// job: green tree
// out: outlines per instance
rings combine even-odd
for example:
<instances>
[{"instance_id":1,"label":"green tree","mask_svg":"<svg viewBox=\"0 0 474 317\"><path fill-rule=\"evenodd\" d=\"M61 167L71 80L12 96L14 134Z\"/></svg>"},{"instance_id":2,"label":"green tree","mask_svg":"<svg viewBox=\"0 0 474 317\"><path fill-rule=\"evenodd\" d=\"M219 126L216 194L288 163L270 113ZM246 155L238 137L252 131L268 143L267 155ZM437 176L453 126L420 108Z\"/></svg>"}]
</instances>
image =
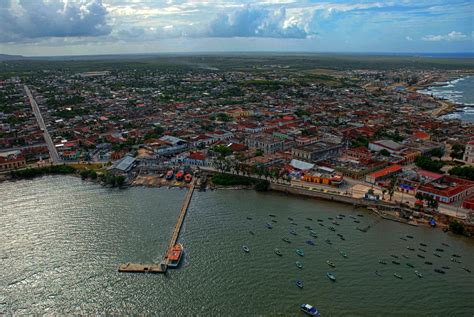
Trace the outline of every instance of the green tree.
<instances>
[{"instance_id":1,"label":"green tree","mask_svg":"<svg viewBox=\"0 0 474 317\"><path fill-rule=\"evenodd\" d=\"M388 150L384 149L383 148L380 152L380 154L387 157L391 155L391 154Z\"/></svg>"},{"instance_id":2,"label":"green tree","mask_svg":"<svg viewBox=\"0 0 474 317\"><path fill-rule=\"evenodd\" d=\"M450 155L452 159L457 159L461 160L463 157L463 155L466 147L461 144L459 144L457 143L452 146Z\"/></svg>"},{"instance_id":3,"label":"green tree","mask_svg":"<svg viewBox=\"0 0 474 317\"><path fill-rule=\"evenodd\" d=\"M436 148L430 151L431 156L437 157L440 158L444 155L444 151L440 148Z\"/></svg>"}]
</instances>

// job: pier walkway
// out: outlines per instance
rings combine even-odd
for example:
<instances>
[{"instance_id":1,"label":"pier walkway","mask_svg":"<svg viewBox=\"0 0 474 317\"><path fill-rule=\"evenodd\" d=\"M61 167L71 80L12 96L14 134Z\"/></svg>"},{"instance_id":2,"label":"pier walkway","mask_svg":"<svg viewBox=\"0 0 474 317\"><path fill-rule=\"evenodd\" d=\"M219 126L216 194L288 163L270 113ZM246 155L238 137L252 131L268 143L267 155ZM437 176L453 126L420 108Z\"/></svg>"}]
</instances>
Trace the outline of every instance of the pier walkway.
<instances>
[{"instance_id":1,"label":"pier walkway","mask_svg":"<svg viewBox=\"0 0 474 317\"><path fill-rule=\"evenodd\" d=\"M148 264L130 263L123 264L119 265L118 272L138 273L166 273L168 266L168 254L170 250L174 247L179 237L180 232L194 191L195 187L195 179L189 184L189 188L187 192L179 215L166 251L163 260L159 263Z\"/></svg>"}]
</instances>

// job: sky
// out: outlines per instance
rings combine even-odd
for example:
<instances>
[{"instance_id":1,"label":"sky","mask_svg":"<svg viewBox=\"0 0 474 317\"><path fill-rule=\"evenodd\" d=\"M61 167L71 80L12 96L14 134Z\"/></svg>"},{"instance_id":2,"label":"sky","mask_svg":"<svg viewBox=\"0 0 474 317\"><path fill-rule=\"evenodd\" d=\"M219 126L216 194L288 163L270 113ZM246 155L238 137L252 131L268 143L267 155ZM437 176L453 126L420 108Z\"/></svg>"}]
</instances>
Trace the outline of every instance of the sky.
<instances>
[{"instance_id":1,"label":"sky","mask_svg":"<svg viewBox=\"0 0 474 317\"><path fill-rule=\"evenodd\" d=\"M370 52L421 53L474 52L474 0L395 0L391 1L373 0L330 0L326 1L304 0L209 0L205 1L187 0L0 0L0 53L31 56L82 55L177 52L230 52L253 51L298 52Z\"/></svg>"}]
</instances>

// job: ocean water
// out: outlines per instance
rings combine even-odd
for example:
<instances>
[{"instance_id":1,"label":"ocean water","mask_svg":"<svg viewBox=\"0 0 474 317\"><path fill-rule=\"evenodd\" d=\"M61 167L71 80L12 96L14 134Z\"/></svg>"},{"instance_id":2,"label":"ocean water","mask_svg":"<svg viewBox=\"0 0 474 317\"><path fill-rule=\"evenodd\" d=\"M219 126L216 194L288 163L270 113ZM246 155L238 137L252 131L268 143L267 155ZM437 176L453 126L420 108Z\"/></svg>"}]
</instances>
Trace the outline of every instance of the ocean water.
<instances>
[{"instance_id":1,"label":"ocean water","mask_svg":"<svg viewBox=\"0 0 474 317\"><path fill-rule=\"evenodd\" d=\"M85 315L242 316L268 315L303 316L299 309L301 303L315 304L325 316L474 316L473 290L474 274L466 272L462 267L474 269L474 241L430 228L409 226L380 219L363 210L354 210L351 206L318 200L272 193L259 193L247 190L226 190L195 192L180 238L186 250L184 261L180 268L163 275L118 273L117 266L125 262L158 262L163 255L185 195L185 190L147 188L109 189L74 178L57 176L22 181L0 183L1 202L0 227L0 315ZM326 276L327 271L334 272L338 280L332 283ZM330 221L339 214L346 215L336 226ZM460 254L461 265L450 261L452 254ZM435 273L434 268L449 266L445 274ZM313 239L305 226L311 226L319 237ZM303 280L304 286L301 290L294 284L297 279ZM436 248L443 248L439 258L432 255ZM295 253L297 248L305 249L304 258ZM365 233L355 229L369 225L370 229ZM296 268L295 261L304 262L304 269ZM334 261L336 268L327 267L326 260ZM273 251L278 247L284 255L279 257ZM250 253L243 252L242 245L249 245ZM284 236L292 240L291 245L281 240ZM265 222L273 223L273 229L266 229ZM423 273L423 278L417 278L415 269ZM378 259L386 259L387 265L378 264ZM315 246L305 244L308 239L314 240ZM402 274L403 280L395 278L394 273ZM341 257L339 250L348 254L347 258ZM328 230L328 226L335 226L336 232ZM414 264L415 270L407 266L406 262ZM298 235L288 234L291 227ZM338 238L337 233L343 234L345 241ZM392 260L400 261L400 265L392 264ZM407 246L414 247L416 251L407 250ZM318 218L325 226L319 225ZM296 225L291 224L290 216Z\"/></svg>"},{"instance_id":2,"label":"ocean water","mask_svg":"<svg viewBox=\"0 0 474 317\"><path fill-rule=\"evenodd\" d=\"M445 119L460 119L469 122L474 123L474 76L470 76L461 78L448 82L443 86L434 86L419 92L432 95L435 97L446 99L451 101L460 105L455 113L449 114L443 117Z\"/></svg>"}]
</instances>

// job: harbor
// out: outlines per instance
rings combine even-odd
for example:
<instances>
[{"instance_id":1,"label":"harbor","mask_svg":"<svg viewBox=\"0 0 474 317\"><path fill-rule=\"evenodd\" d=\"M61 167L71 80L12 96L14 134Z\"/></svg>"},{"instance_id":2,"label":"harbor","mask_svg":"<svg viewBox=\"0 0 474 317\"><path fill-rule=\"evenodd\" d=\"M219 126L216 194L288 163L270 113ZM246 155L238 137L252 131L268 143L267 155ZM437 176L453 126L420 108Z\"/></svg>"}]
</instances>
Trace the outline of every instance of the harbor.
<instances>
[{"instance_id":1,"label":"harbor","mask_svg":"<svg viewBox=\"0 0 474 317\"><path fill-rule=\"evenodd\" d=\"M166 273L169 265L169 255L171 251L177 243L182 226L193 195L194 190L195 186L195 179L188 185L188 190L184 199L177 222L174 228L173 232L163 259L160 263L143 264L135 263L131 263L121 264L118 269L119 272L128 273Z\"/></svg>"}]
</instances>

